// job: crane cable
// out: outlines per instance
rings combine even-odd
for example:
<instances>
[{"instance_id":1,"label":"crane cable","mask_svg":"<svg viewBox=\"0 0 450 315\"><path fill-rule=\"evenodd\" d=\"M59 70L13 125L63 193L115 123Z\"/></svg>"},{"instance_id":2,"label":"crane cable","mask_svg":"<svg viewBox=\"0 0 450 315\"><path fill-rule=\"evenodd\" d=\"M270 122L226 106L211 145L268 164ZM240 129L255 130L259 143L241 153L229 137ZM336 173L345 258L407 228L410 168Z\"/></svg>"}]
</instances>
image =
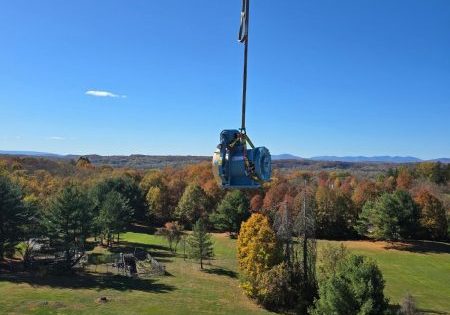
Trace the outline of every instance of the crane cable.
<instances>
[{"instance_id":1,"label":"crane cable","mask_svg":"<svg viewBox=\"0 0 450 315\"><path fill-rule=\"evenodd\" d=\"M259 182L262 186L263 181L260 179L255 170L255 165L248 159L247 152L247 142L253 150L255 148L252 142L246 133L246 127L245 123L246 115L246 107L247 85L247 70L248 48L248 41L249 19L249 0L242 0L242 4L240 25L238 37L238 41L244 44L244 60L243 79L242 102L242 120L241 124L240 133L237 139L230 144L231 149L237 142L241 142L243 146L243 155L246 172L253 180Z\"/></svg>"},{"instance_id":2,"label":"crane cable","mask_svg":"<svg viewBox=\"0 0 450 315\"><path fill-rule=\"evenodd\" d=\"M245 134L246 132L245 120L246 116L246 107L247 85L247 70L248 48L248 40L249 18L249 0L242 0L241 19L239 32L238 39L239 42L244 44L244 60L243 81L242 104L242 115L241 132Z\"/></svg>"}]
</instances>

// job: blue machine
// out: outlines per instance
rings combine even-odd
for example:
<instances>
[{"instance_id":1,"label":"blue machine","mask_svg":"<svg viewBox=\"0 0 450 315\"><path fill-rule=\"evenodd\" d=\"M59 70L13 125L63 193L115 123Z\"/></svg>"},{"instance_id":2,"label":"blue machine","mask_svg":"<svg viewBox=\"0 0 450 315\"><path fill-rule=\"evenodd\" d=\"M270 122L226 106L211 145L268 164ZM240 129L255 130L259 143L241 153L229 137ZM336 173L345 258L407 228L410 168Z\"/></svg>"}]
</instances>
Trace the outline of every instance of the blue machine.
<instances>
[{"instance_id":1,"label":"blue machine","mask_svg":"<svg viewBox=\"0 0 450 315\"><path fill-rule=\"evenodd\" d=\"M270 180L271 174L271 156L268 149L264 147L255 147L246 134L245 121L246 102L247 80L248 33L249 19L249 0L242 0L241 24L239 32L239 42L244 43L244 62L243 83L242 106L242 124L240 130L223 130L220 135L220 142L213 156L213 173L220 187L225 188L255 188L259 187L265 182ZM252 148L247 150L247 143Z\"/></svg>"},{"instance_id":2,"label":"blue machine","mask_svg":"<svg viewBox=\"0 0 450 315\"><path fill-rule=\"evenodd\" d=\"M255 188L260 187L263 182L270 180L271 174L271 156L268 149L264 147L254 147L246 135L237 130L223 130L220 135L220 142L213 156L213 172L216 179L221 187L226 188ZM253 148L247 150L247 143Z\"/></svg>"}]
</instances>

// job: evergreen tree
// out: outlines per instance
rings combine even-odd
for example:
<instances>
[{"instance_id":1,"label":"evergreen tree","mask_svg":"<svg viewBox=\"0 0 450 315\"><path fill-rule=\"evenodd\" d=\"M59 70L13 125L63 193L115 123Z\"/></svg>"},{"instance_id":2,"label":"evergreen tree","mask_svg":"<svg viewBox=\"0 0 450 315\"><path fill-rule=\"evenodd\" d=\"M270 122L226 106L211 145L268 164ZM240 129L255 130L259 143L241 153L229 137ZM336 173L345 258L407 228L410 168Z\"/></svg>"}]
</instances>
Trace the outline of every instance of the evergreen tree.
<instances>
[{"instance_id":1,"label":"evergreen tree","mask_svg":"<svg viewBox=\"0 0 450 315\"><path fill-rule=\"evenodd\" d=\"M319 286L319 299L315 301L314 308L310 310L312 315L326 315L330 314L341 315L367 315L384 314L387 309L388 303L384 296L384 279L376 263L362 256L354 255L350 255L342 259L338 264L334 273L328 275L324 277L320 277Z\"/></svg>"},{"instance_id":2,"label":"evergreen tree","mask_svg":"<svg viewBox=\"0 0 450 315\"><path fill-rule=\"evenodd\" d=\"M366 202L360 215L357 227L360 234L367 235L376 239L384 239L388 240L409 239L415 237L418 229L419 215L418 207L408 192L398 190L393 193L384 193L375 201L370 201Z\"/></svg>"},{"instance_id":3,"label":"evergreen tree","mask_svg":"<svg viewBox=\"0 0 450 315\"><path fill-rule=\"evenodd\" d=\"M229 232L231 236L236 235L239 231L242 222L246 220L250 216L249 209L249 200L242 191L238 190L234 190L227 193L223 199L220 203L217 209L211 216L211 220L214 224L217 229L222 230Z\"/></svg>"},{"instance_id":4,"label":"evergreen tree","mask_svg":"<svg viewBox=\"0 0 450 315\"><path fill-rule=\"evenodd\" d=\"M96 213L98 214L102 205L105 200L108 193L114 191L121 194L127 200L129 207L133 210L133 214L136 219L144 219L146 216L146 208L145 197L141 189L135 180L130 176L122 176L118 177L114 177L105 179L94 186L91 192L92 196L96 206Z\"/></svg>"},{"instance_id":5,"label":"evergreen tree","mask_svg":"<svg viewBox=\"0 0 450 315\"><path fill-rule=\"evenodd\" d=\"M211 235L207 231L204 223L202 219L198 219L193 228L193 233L187 238L188 250L188 256L194 259L199 260L201 268L203 270L203 261L211 258L214 256L213 249L213 243L211 239Z\"/></svg>"},{"instance_id":6,"label":"evergreen tree","mask_svg":"<svg viewBox=\"0 0 450 315\"><path fill-rule=\"evenodd\" d=\"M49 238L50 245L56 253L62 252L64 256L66 265L69 268L76 264L77 260L83 256L85 251L85 242L91 231L92 221L92 204L87 194L76 185L72 183L62 189L53 199L50 207L46 216L46 226Z\"/></svg>"},{"instance_id":7,"label":"evergreen tree","mask_svg":"<svg viewBox=\"0 0 450 315\"><path fill-rule=\"evenodd\" d=\"M36 242L45 235L45 231L43 226L42 213L42 206L40 203L38 198L33 195L29 195L23 199L26 210L26 214L27 220L22 229L23 241L18 249L21 254L23 258L24 267L27 268L36 249Z\"/></svg>"},{"instance_id":8,"label":"evergreen tree","mask_svg":"<svg viewBox=\"0 0 450 315\"><path fill-rule=\"evenodd\" d=\"M21 240L24 226L27 221L27 210L22 201L22 194L19 186L12 183L8 177L0 175L0 260L3 259L5 251L13 249L18 243Z\"/></svg>"},{"instance_id":9,"label":"evergreen tree","mask_svg":"<svg viewBox=\"0 0 450 315\"><path fill-rule=\"evenodd\" d=\"M398 217L399 229L399 233L402 239L412 239L416 238L419 232L420 228L420 209L419 207L412 197L410 193L404 190L396 190L393 195L399 207Z\"/></svg>"},{"instance_id":10,"label":"evergreen tree","mask_svg":"<svg viewBox=\"0 0 450 315\"><path fill-rule=\"evenodd\" d=\"M128 200L119 193L115 191L111 191L106 195L104 200L100 208L99 214L96 221L103 239L104 237L107 241L107 246L110 246L112 241L115 234L117 234L117 240L119 243L120 232L124 231L127 227L132 219L133 211L128 204Z\"/></svg>"}]
</instances>

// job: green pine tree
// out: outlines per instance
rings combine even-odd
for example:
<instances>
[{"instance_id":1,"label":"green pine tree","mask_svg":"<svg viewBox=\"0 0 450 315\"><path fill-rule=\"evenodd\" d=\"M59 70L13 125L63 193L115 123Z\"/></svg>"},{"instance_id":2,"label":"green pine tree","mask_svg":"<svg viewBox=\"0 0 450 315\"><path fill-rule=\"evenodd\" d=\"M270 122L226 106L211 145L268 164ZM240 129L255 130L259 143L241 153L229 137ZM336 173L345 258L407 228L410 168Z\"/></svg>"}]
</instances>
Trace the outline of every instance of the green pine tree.
<instances>
[{"instance_id":1,"label":"green pine tree","mask_svg":"<svg viewBox=\"0 0 450 315\"><path fill-rule=\"evenodd\" d=\"M54 197L46 214L45 223L50 244L56 253L63 252L66 264L66 267L70 268L76 264L79 259L85 254L85 245L86 239L90 236L93 216L92 215L92 204L88 196L78 185L71 183L65 187ZM78 259L74 258L79 254Z\"/></svg>"},{"instance_id":2,"label":"green pine tree","mask_svg":"<svg viewBox=\"0 0 450 315\"><path fill-rule=\"evenodd\" d=\"M22 200L22 193L19 186L13 183L8 177L0 175L0 260L2 260L6 250L11 250L20 242L22 235L24 223L27 222L27 212Z\"/></svg>"},{"instance_id":3,"label":"green pine tree","mask_svg":"<svg viewBox=\"0 0 450 315\"><path fill-rule=\"evenodd\" d=\"M188 252L189 258L199 260L201 268L203 270L203 261L211 258L214 256L213 249L213 243L211 239L211 235L207 232L203 219L198 219L193 228L193 232L187 239L188 248Z\"/></svg>"},{"instance_id":4,"label":"green pine tree","mask_svg":"<svg viewBox=\"0 0 450 315\"><path fill-rule=\"evenodd\" d=\"M242 222L249 218L250 214L249 210L250 206L247 198L243 192L238 190L234 190L227 193L223 199L220 203L217 209L210 217L216 228L220 230L227 231L231 236L235 236L239 231Z\"/></svg>"},{"instance_id":5,"label":"green pine tree","mask_svg":"<svg viewBox=\"0 0 450 315\"><path fill-rule=\"evenodd\" d=\"M330 314L341 315L360 315L385 314L388 306L388 301L384 296L383 292L385 283L381 272L375 262L363 256L357 255L348 255L341 258L332 272L319 277L319 298L315 302L309 313L315 315L326 315Z\"/></svg>"}]
</instances>

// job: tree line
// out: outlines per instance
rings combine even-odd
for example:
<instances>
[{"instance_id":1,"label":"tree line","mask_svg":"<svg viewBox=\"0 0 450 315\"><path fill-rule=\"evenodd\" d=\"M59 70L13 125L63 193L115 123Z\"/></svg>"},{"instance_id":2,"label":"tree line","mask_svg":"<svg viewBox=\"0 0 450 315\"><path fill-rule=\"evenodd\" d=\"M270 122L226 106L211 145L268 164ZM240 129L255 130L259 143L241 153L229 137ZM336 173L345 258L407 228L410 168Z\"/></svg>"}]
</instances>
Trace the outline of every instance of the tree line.
<instances>
[{"instance_id":1,"label":"tree line","mask_svg":"<svg viewBox=\"0 0 450 315\"><path fill-rule=\"evenodd\" d=\"M355 175L350 172L331 171L309 172L299 170L289 171L275 170L272 181L259 190L249 191L224 191L218 187L213 177L209 163L194 164L183 167L144 171L129 169L114 169L110 167L94 167L88 159L79 159L77 163L58 162L54 168L49 168L45 160L37 159L35 164L23 164L21 159L0 160L0 255L10 254L20 243L26 259L30 254L30 240L38 240L50 250L74 264L86 247L86 238L93 237L106 247L117 241L131 222L141 222L160 227L169 222L175 222L189 229L201 218L208 229L227 232L233 237L237 236L241 225L252 213L261 213L274 220L285 204L291 207L300 196L307 195L311 207L315 212L316 237L325 239L368 238L391 240L410 239L446 239L448 235L449 183L449 166L438 163L424 163L400 167L372 176Z\"/></svg>"},{"instance_id":2,"label":"tree line","mask_svg":"<svg viewBox=\"0 0 450 315\"><path fill-rule=\"evenodd\" d=\"M335 239L368 238L392 241L418 239L444 240L448 238L448 218L450 189L448 178L448 166L438 163L425 163L389 169L374 176L332 170L316 172L275 170L272 180L259 190L245 191L220 189L214 180L209 163L200 163L178 168L168 168L146 171L93 166L88 159L83 158L74 163L58 162L57 167L50 169L45 161L37 160L33 167L22 164L20 160L0 160L0 259L20 253L26 268L31 264L36 251L43 251L55 258L57 268L69 270L81 259L92 241L107 247L119 242L121 233L128 230L131 223L136 222L157 227L157 233L167 238L171 250L176 251L181 239L188 250L188 256L199 261L202 269L204 260L213 257L213 244L208 230L226 232L237 239L241 286L245 293L269 309L316 314L378 314L386 311L388 303L383 294L384 282L382 275L375 263L362 256L352 255L343 248L327 248L317 256L315 238ZM188 237L183 232L185 228L194 230Z\"/></svg>"}]
</instances>

